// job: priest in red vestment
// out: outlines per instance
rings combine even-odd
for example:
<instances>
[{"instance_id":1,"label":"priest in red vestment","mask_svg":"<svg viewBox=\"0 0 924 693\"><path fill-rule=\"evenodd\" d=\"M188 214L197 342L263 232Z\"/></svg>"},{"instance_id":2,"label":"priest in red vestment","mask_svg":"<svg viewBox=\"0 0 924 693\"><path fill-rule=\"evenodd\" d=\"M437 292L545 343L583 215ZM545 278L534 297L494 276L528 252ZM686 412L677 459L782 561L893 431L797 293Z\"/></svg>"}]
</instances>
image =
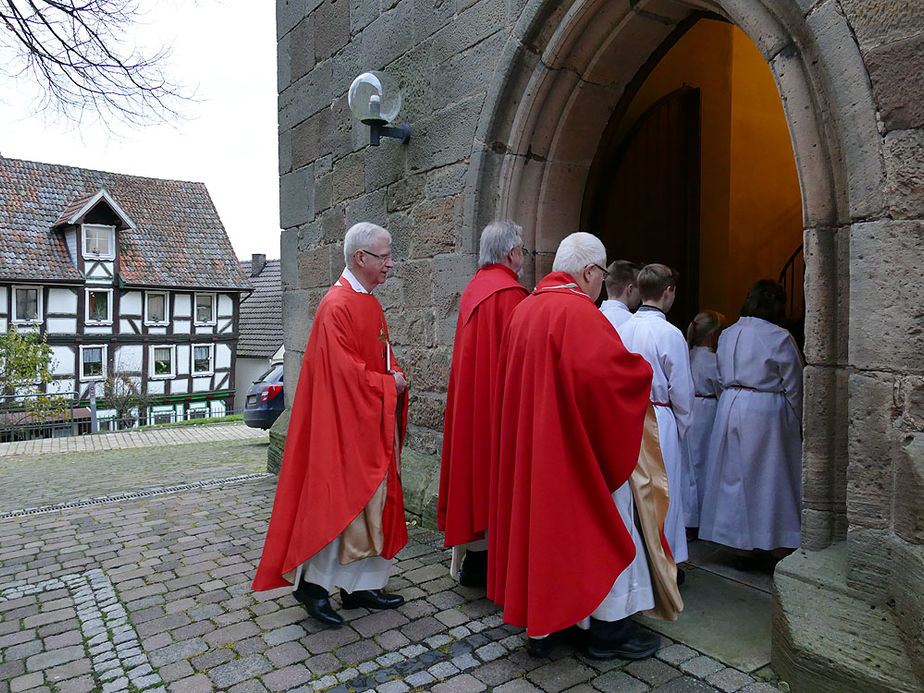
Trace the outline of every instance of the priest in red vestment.
<instances>
[{"instance_id":1,"label":"priest in red vestment","mask_svg":"<svg viewBox=\"0 0 924 693\"><path fill-rule=\"evenodd\" d=\"M445 545L453 547L451 574L466 586L485 587L487 578L487 544L488 504L491 448L490 433L494 419L491 401L496 375L501 338L513 308L529 293L518 281L518 275L523 265L524 251L521 226L509 221L496 221L486 226L481 235L479 268L461 296L447 396L436 525L445 533Z\"/></svg>"},{"instance_id":2,"label":"priest in red vestment","mask_svg":"<svg viewBox=\"0 0 924 693\"><path fill-rule=\"evenodd\" d=\"M253 589L265 590L293 584L295 596L317 620L335 626L344 622L329 602L329 590L339 586L343 608L393 609L403 603L403 597L382 591L390 575L391 559L407 542L400 472L400 452L406 427L407 383L391 349L382 307L372 293L393 266L390 234L383 228L364 221L349 228L344 239L345 271L319 304L311 329L296 390L272 514Z\"/></svg>"},{"instance_id":3,"label":"priest in red vestment","mask_svg":"<svg viewBox=\"0 0 924 693\"><path fill-rule=\"evenodd\" d=\"M553 271L539 282L534 292L515 308L502 342L495 397L500 419L494 430L489 516L488 596L504 608L504 621L527 629L529 653L539 656L547 654L553 639L546 636L585 626L588 653L596 657L643 658L653 653L660 643L656 635L636 629L624 595L614 589L618 578L636 558L635 544L616 501L615 491L625 488L638 459L653 370L642 357L628 352L604 315L594 305L605 276L605 248L599 239L589 233L575 233L562 240L553 263Z\"/></svg>"}]
</instances>

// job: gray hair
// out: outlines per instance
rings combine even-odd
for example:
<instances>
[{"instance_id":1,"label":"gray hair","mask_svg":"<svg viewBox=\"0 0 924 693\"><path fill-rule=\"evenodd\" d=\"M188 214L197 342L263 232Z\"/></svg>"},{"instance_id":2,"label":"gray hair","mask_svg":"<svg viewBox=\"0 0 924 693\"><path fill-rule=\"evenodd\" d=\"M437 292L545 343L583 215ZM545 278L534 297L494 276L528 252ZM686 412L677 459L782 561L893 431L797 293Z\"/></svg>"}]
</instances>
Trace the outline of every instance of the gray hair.
<instances>
[{"instance_id":1,"label":"gray hair","mask_svg":"<svg viewBox=\"0 0 924 693\"><path fill-rule=\"evenodd\" d=\"M358 250L366 249L377 238L385 236L389 244L392 242L392 236L386 229L371 222L360 222L353 225L346 233L344 239L344 258L347 267L351 267L354 253Z\"/></svg>"},{"instance_id":2,"label":"gray hair","mask_svg":"<svg viewBox=\"0 0 924 693\"><path fill-rule=\"evenodd\" d=\"M511 221L495 221L488 224L482 232L480 240L480 247L479 268L492 264L503 264L509 251L522 243L522 227Z\"/></svg>"},{"instance_id":3,"label":"gray hair","mask_svg":"<svg viewBox=\"0 0 924 693\"><path fill-rule=\"evenodd\" d=\"M553 263L552 270L558 272L563 272L576 277L589 265L595 264L603 266L606 261L606 253L605 248L601 240L592 234L584 232L577 232L571 234L562 240L557 250Z\"/></svg>"}]
</instances>

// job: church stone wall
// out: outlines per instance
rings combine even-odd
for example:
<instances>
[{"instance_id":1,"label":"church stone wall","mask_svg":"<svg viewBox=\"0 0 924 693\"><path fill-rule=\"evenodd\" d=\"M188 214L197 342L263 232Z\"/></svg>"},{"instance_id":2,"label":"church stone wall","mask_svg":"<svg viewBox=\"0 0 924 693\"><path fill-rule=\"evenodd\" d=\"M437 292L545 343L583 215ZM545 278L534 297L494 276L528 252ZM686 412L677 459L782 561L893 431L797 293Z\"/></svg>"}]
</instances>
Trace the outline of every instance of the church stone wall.
<instances>
[{"instance_id":1,"label":"church stone wall","mask_svg":"<svg viewBox=\"0 0 924 693\"><path fill-rule=\"evenodd\" d=\"M363 219L382 224L393 233L396 264L392 279L376 292L387 312L391 339L401 365L407 370L412 389L408 445L422 454L437 455L459 295L473 272L477 242L465 220L467 202L463 196L475 131L501 51L520 8L508 0L479 0L472 2L404 0L383 3L354 0L294 2L277 2L281 201L286 373L297 373L313 313L321 297L343 269L342 236L349 226ZM380 147L368 147L368 128L352 121L345 94L353 78L363 71L384 69L403 83L404 103L399 120L412 126L410 147L384 138Z\"/></svg>"}]
</instances>

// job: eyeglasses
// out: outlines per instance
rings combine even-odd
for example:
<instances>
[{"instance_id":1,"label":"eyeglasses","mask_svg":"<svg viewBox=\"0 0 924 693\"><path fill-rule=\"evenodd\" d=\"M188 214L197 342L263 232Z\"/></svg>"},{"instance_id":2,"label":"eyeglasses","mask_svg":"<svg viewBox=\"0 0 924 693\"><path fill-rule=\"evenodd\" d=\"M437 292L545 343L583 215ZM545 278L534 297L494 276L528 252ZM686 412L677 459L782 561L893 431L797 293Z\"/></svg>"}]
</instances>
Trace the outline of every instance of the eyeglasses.
<instances>
[{"instance_id":1,"label":"eyeglasses","mask_svg":"<svg viewBox=\"0 0 924 693\"><path fill-rule=\"evenodd\" d=\"M358 249L362 252L375 258L386 262L391 261L392 257L391 253L380 255L376 254L364 249Z\"/></svg>"},{"instance_id":2,"label":"eyeglasses","mask_svg":"<svg viewBox=\"0 0 924 693\"><path fill-rule=\"evenodd\" d=\"M523 256L528 258L529 254L529 251L527 247L528 246L523 245L519 246L519 247Z\"/></svg>"},{"instance_id":3,"label":"eyeglasses","mask_svg":"<svg viewBox=\"0 0 924 693\"><path fill-rule=\"evenodd\" d=\"M610 273L604 268L598 264L594 263L591 263L591 266L593 266L599 269L603 274L604 278L608 277Z\"/></svg>"}]
</instances>

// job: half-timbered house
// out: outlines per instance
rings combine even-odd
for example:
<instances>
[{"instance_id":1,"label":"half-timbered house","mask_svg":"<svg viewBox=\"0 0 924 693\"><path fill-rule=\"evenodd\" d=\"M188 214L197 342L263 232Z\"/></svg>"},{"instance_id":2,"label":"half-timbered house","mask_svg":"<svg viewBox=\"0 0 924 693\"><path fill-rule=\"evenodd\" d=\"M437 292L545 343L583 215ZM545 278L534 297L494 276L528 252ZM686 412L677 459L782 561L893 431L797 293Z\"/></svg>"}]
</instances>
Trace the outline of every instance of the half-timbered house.
<instances>
[{"instance_id":1,"label":"half-timbered house","mask_svg":"<svg viewBox=\"0 0 924 693\"><path fill-rule=\"evenodd\" d=\"M89 399L92 388L101 405L100 419L107 417L104 382L127 377L149 400L140 418L155 422L219 415L233 408L240 299L252 287L236 258L224 228L204 184L148 178L0 157L0 332L11 326L41 333L52 348L55 361L53 392L74 392L81 402Z\"/></svg>"}]
</instances>

